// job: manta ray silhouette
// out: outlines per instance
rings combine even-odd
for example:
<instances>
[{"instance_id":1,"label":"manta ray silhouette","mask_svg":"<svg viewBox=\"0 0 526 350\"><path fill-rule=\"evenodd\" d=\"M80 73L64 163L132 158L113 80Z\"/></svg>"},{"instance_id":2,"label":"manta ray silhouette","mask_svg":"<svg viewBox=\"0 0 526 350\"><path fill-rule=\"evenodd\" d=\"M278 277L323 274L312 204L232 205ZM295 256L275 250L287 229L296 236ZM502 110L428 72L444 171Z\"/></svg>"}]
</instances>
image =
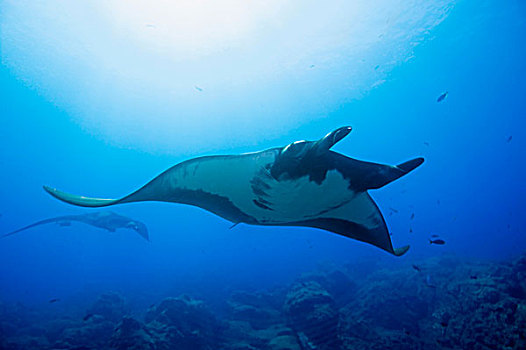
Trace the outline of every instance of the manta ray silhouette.
<instances>
[{"instance_id":1,"label":"manta ray silhouette","mask_svg":"<svg viewBox=\"0 0 526 350\"><path fill-rule=\"evenodd\" d=\"M352 127L343 127L331 132L318 141L298 141L282 147L238 155L205 156L184 161L167 170L136 191L119 199L103 199L72 195L44 185L45 190L54 197L70 204L87 207L101 207L132 202L153 201L180 203L200 207L236 224L240 223L275 226L302 226L318 228L371 244L398 256L404 254L410 247L393 248L385 221L380 211L368 193L368 189L377 189L405 175L423 163L423 158L417 158L395 166L372 163L353 159L330 150L330 148L350 133Z\"/></svg>"},{"instance_id":2,"label":"manta ray silhouette","mask_svg":"<svg viewBox=\"0 0 526 350\"><path fill-rule=\"evenodd\" d=\"M51 223L56 223L62 226L70 226L72 221L85 223L86 224L113 232L120 228L131 229L137 232L140 236L149 241L149 237L148 230L145 224L139 221L108 211L104 211L98 212L77 215L67 215L50 218L42 220L16 230L0 236L2 238L13 235L22 231L41 225Z\"/></svg>"}]
</instances>

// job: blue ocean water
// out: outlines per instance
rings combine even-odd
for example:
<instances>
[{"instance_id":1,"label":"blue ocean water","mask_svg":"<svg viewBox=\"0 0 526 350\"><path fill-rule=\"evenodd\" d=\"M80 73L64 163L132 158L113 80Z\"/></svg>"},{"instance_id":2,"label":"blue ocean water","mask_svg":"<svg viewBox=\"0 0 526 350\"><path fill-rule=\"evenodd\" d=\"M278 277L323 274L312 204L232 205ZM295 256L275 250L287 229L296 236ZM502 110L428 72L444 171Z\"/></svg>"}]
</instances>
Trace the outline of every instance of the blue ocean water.
<instances>
[{"instance_id":1,"label":"blue ocean water","mask_svg":"<svg viewBox=\"0 0 526 350\"><path fill-rule=\"evenodd\" d=\"M335 335L337 346L295 326L296 314L282 304L305 274L341 270L351 282L348 299L319 282L335 300L342 330L356 316L358 298L364 311L373 308L361 294L367 289L385 291L374 283L408 278L423 295L408 294L404 302L424 312L401 316L400 324L420 324L420 331L397 330L419 348L460 348L477 344L483 349L492 347L472 334L475 343L463 343L470 335L448 335L441 329L431 336L424 323L436 316L437 295L446 295L453 278L492 279L499 302L514 302L513 322L502 322L502 329L523 329L526 291L506 292L494 284L509 276L497 269L521 258L526 249L524 206L526 87L526 5L522 0L485 1L340 2L322 5L313 2L239 6L234 0L215 12L204 4L178 8L162 1L140 15L140 1L129 6L101 4L67 5L1 1L0 132L0 229L3 234L49 217L83 214L96 211L60 203L42 190L44 184L75 193L114 199L127 194L178 162L202 155L243 153L284 146L296 140L316 140L340 126L351 125L354 130L333 149L352 158L394 165L422 155L425 164L403 178L370 193L382 211L396 247L410 244L410 250L402 258L393 256L373 246L313 228L236 225L201 209L177 204L150 202L114 206L110 210L147 224L151 243L131 230L108 231L80 223L64 227L54 224L40 226L0 240L1 348L98 348L100 344L77 344L61 335L46 338L43 331L28 331L29 325L46 329L48 320L81 319L100 296L113 291L130 307L124 314L152 327L143 317L149 306L183 294L206 303L219 319L228 320L233 296L240 292L276 294L276 304L297 343L289 348L360 348L349 331ZM381 314L400 312L383 307L366 321L368 332L376 326L390 329ZM117 342L120 316L111 325L108 337L115 348L129 348ZM222 332L216 348L237 348L229 341L243 337ZM15 330L7 325L17 313L34 315ZM269 339L253 341L250 348L280 348ZM406 348L388 338L376 346ZM429 244L429 238L435 234L445 241L444 245ZM188 10L186 23L175 13ZM24 311L10 311L13 305L24 305ZM392 284L404 297L405 287ZM179 348L199 348L193 342ZM43 342L27 343L28 336ZM514 340L507 348L521 347Z\"/></svg>"}]
</instances>

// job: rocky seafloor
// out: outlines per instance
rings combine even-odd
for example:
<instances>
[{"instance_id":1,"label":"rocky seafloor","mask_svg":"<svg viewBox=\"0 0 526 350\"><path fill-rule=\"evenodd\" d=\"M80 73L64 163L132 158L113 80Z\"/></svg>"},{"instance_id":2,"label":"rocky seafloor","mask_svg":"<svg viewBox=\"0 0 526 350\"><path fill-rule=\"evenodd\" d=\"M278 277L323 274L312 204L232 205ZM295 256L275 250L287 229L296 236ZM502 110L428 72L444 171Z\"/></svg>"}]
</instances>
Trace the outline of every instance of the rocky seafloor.
<instances>
[{"instance_id":1,"label":"rocky seafloor","mask_svg":"<svg viewBox=\"0 0 526 350\"><path fill-rule=\"evenodd\" d=\"M184 349L200 350L217 349L249 350L256 349L280 350L337 349L526 349L526 254L509 262L483 262L444 256L393 266L385 266L367 271L355 266L325 267L304 275L291 284L260 292L233 292L225 302L223 311L217 312L204 301L185 295L165 298L143 310L130 310L124 297L111 291L102 295L85 311L85 316L80 318L61 314L53 317L20 304L0 304L0 349L149 349L153 350Z\"/></svg>"}]
</instances>

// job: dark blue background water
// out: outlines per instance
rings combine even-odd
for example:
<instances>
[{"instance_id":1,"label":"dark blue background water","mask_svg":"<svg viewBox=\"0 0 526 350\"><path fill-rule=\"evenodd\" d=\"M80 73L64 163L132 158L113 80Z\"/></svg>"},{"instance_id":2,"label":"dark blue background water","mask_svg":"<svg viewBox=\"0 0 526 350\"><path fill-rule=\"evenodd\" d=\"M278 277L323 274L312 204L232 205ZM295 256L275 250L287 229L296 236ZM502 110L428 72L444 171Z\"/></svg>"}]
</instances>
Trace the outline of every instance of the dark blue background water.
<instances>
[{"instance_id":1,"label":"dark blue background water","mask_svg":"<svg viewBox=\"0 0 526 350\"><path fill-rule=\"evenodd\" d=\"M367 260L398 264L402 261L448 253L477 258L505 259L521 254L526 246L524 208L525 186L526 48L526 8L523 1L481 2L459 1L424 42L415 47L413 59L397 66L387 74L386 82L355 99L327 108L331 111L325 118L306 121L256 143L215 145L212 153L240 153L284 145L295 140L319 138L334 128L344 125L354 126L352 134L334 149L354 158L393 164L418 156L426 157L425 165L406 177L371 193L385 215L395 246L412 245L407 255L397 259L374 247L318 230L303 228L258 227L242 225L229 229L230 223L198 208L162 203L140 203L113 208L116 212L144 221L149 227L152 242L148 243L129 230L112 234L80 223L64 228L54 225L42 226L0 241L0 299L38 305L56 297L68 300L115 289L133 301L144 305L158 301L162 296L190 292L197 297L220 298L236 288L251 289L267 288L290 281L324 261L339 264ZM107 197L118 197L136 188L167 168L200 152L180 150L177 156L116 144L74 122L67 112L39 91L38 85L20 77L12 68L4 64L0 68L0 214L0 230L6 232L47 217L88 212L54 200L40 188L44 183L75 193ZM430 245L427 238L436 232L448 242L443 246ZM443 102L437 103L437 97L446 90L450 93ZM217 129L216 133L224 135L228 130ZM312 96L322 93L313 89Z\"/></svg>"}]
</instances>

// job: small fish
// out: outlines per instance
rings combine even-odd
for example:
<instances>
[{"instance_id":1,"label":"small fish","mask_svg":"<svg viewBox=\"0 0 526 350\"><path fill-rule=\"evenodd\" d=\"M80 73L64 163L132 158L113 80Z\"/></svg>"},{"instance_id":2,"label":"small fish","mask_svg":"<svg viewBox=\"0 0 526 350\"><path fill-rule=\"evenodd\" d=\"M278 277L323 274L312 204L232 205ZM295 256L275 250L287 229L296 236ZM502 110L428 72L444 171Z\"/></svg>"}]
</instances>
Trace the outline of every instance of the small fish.
<instances>
[{"instance_id":1,"label":"small fish","mask_svg":"<svg viewBox=\"0 0 526 350\"><path fill-rule=\"evenodd\" d=\"M432 234L431 236L432 238L436 238L440 236L437 234Z\"/></svg>"},{"instance_id":2,"label":"small fish","mask_svg":"<svg viewBox=\"0 0 526 350\"><path fill-rule=\"evenodd\" d=\"M441 102L447 97L448 93L447 91L443 93L437 98L437 101L438 103Z\"/></svg>"},{"instance_id":3,"label":"small fish","mask_svg":"<svg viewBox=\"0 0 526 350\"><path fill-rule=\"evenodd\" d=\"M445 241L441 239L437 239L431 240L431 239L429 240L430 244L444 245L445 243Z\"/></svg>"},{"instance_id":4,"label":"small fish","mask_svg":"<svg viewBox=\"0 0 526 350\"><path fill-rule=\"evenodd\" d=\"M471 279L475 280L479 278L475 275L470 275L470 279Z\"/></svg>"},{"instance_id":5,"label":"small fish","mask_svg":"<svg viewBox=\"0 0 526 350\"><path fill-rule=\"evenodd\" d=\"M411 227L409 230L409 233L412 233L413 231L413 229Z\"/></svg>"},{"instance_id":6,"label":"small fish","mask_svg":"<svg viewBox=\"0 0 526 350\"><path fill-rule=\"evenodd\" d=\"M374 68L374 70L378 70L380 66L381 65L376 65Z\"/></svg>"},{"instance_id":7,"label":"small fish","mask_svg":"<svg viewBox=\"0 0 526 350\"><path fill-rule=\"evenodd\" d=\"M430 145L429 142L423 142L424 145L429 146Z\"/></svg>"},{"instance_id":8,"label":"small fish","mask_svg":"<svg viewBox=\"0 0 526 350\"><path fill-rule=\"evenodd\" d=\"M194 86L196 90L197 90L201 92L204 90L202 88L198 86Z\"/></svg>"},{"instance_id":9,"label":"small fish","mask_svg":"<svg viewBox=\"0 0 526 350\"><path fill-rule=\"evenodd\" d=\"M314 68L315 66L316 65L312 64L308 67L310 68Z\"/></svg>"},{"instance_id":10,"label":"small fish","mask_svg":"<svg viewBox=\"0 0 526 350\"><path fill-rule=\"evenodd\" d=\"M447 327L448 325L448 323L444 321L443 321L440 323L442 327Z\"/></svg>"},{"instance_id":11,"label":"small fish","mask_svg":"<svg viewBox=\"0 0 526 350\"><path fill-rule=\"evenodd\" d=\"M398 213L398 210L394 208L390 207L389 208L390 210L396 213Z\"/></svg>"},{"instance_id":12,"label":"small fish","mask_svg":"<svg viewBox=\"0 0 526 350\"><path fill-rule=\"evenodd\" d=\"M54 303L60 301L60 299L58 298L54 298L52 299L51 299L47 302L51 303Z\"/></svg>"},{"instance_id":13,"label":"small fish","mask_svg":"<svg viewBox=\"0 0 526 350\"><path fill-rule=\"evenodd\" d=\"M507 143L511 142L512 141L512 137L514 136L510 135L507 139Z\"/></svg>"},{"instance_id":14,"label":"small fish","mask_svg":"<svg viewBox=\"0 0 526 350\"><path fill-rule=\"evenodd\" d=\"M413 220L415 218L415 214L413 213L412 212L410 219Z\"/></svg>"},{"instance_id":15,"label":"small fish","mask_svg":"<svg viewBox=\"0 0 526 350\"><path fill-rule=\"evenodd\" d=\"M420 272L421 272L421 268L418 266L414 264L412 264L412 268L417 271Z\"/></svg>"},{"instance_id":16,"label":"small fish","mask_svg":"<svg viewBox=\"0 0 526 350\"><path fill-rule=\"evenodd\" d=\"M83 317L83 321L86 321L93 317L93 314L89 313Z\"/></svg>"}]
</instances>

